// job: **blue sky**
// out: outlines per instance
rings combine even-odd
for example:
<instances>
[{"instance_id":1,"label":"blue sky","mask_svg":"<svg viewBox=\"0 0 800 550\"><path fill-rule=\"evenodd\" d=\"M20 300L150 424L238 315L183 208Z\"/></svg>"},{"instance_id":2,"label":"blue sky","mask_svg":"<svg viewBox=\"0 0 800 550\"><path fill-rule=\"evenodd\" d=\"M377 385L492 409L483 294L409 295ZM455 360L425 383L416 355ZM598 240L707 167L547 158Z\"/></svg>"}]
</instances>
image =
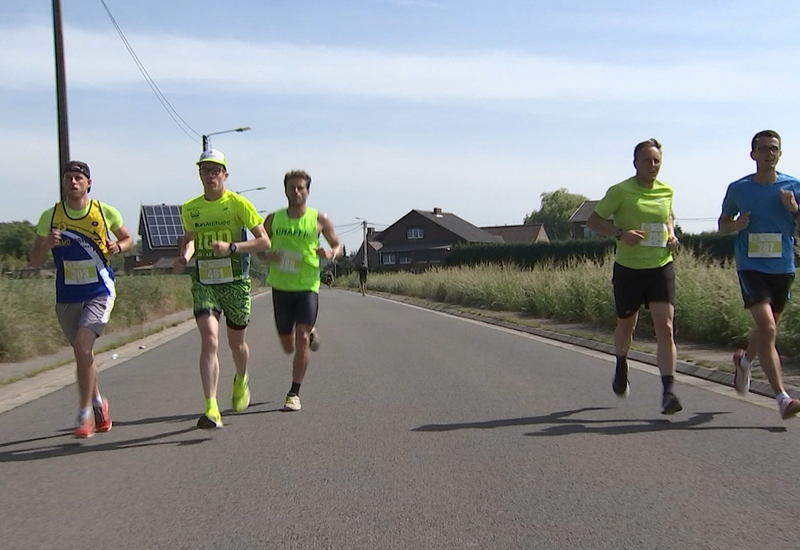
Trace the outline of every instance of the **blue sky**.
<instances>
[{"instance_id":1,"label":"blue sky","mask_svg":"<svg viewBox=\"0 0 800 550\"><path fill-rule=\"evenodd\" d=\"M632 149L637 142L655 136L665 145L661 179L675 188L675 214L684 230L696 232L713 228L727 184L755 169L748 155L751 135L767 127L781 132L785 147L779 170L800 177L800 127L797 114L800 44L795 38L800 2L778 0L769 4L736 0L647 3L628 1L378 0L301 1L105 0L142 63L180 116L200 135L250 125L250 132L212 137L212 144L228 155L231 189L269 188L246 194L260 209L271 211L284 206L281 175L293 168L305 168L313 177L310 204L331 215L350 251L357 249L361 235L350 227L362 217L383 228L412 209L440 207L478 225L516 224L540 204L540 194L562 187L597 199L609 186L633 174ZM186 135L167 115L132 60L98 0L62 0L67 64L71 156L91 164L94 196L119 208L132 232L137 232L140 204L180 203L202 192L194 164L200 152L200 137ZM51 1L5 0L0 5L0 147L5 157L0 186L8 194L0 204L0 221L35 220L58 198L58 162Z\"/></svg>"}]
</instances>

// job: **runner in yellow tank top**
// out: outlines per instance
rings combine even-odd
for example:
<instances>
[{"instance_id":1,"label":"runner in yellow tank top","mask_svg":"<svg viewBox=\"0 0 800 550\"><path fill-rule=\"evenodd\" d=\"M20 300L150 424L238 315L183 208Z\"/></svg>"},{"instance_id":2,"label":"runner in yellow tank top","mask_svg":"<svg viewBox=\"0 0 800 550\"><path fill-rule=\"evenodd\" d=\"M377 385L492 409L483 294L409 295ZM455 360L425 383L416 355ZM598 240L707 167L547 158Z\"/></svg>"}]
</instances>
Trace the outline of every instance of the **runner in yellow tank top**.
<instances>
[{"instance_id":1,"label":"runner in yellow tank top","mask_svg":"<svg viewBox=\"0 0 800 550\"><path fill-rule=\"evenodd\" d=\"M294 353L292 373L292 385L287 396L284 410L291 411L300 410L299 390L310 360L310 350L316 351L319 341L314 328L318 310L318 295L320 283L319 258L332 260L342 255L342 248L332 222L327 215L307 206L306 202L310 191L311 178L305 171L291 171L284 176L284 187L289 207L268 215L263 225L272 243L271 250L263 255L270 264L268 282L272 287L274 313L276 325L282 347L287 354ZM320 231L332 249L320 248L319 239Z\"/></svg>"}]
</instances>

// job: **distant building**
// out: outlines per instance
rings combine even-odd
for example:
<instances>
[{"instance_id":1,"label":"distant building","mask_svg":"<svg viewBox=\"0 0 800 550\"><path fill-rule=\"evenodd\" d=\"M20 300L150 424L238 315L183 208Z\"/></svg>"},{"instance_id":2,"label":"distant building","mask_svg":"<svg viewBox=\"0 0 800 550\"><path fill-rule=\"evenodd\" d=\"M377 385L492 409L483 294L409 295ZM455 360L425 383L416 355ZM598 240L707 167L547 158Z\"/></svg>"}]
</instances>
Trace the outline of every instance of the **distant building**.
<instances>
[{"instance_id":1,"label":"distant building","mask_svg":"<svg viewBox=\"0 0 800 550\"><path fill-rule=\"evenodd\" d=\"M494 235L474 225L451 213L443 212L441 208L435 208L430 211L414 209L381 232L373 232L367 235L367 255L370 268L378 267L395 270L422 270L430 266L443 264L455 244L471 242L503 242L502 237ZM356 264L364 257L363 242L356 255Z\"/></svg>"},{"instance_id":2,"label":"distant building","mask_svg":"<svg viewBox=\"0 0 800 550\"><path fill-rule=\"evenodd\" d=\"M505 243L520 243L549 242L549 238L542 224L531 224L529 225L511 225L480 227L484 230L493 235L501 237Z\"/></svg>"},{"instance_id":3,"label":"distant building","mask_svg":"<svg viewBox=\"0 0 800 550\"><path fill-rule=\"evenodd\" d=\"M569 219L571 226L571 237L577 239L584 239L598 237L598 234L587 227L587 222L591 214L593 213L596 206L600 201L598 200L587 200L582 203Z\"/></svg>"}]
</instances>

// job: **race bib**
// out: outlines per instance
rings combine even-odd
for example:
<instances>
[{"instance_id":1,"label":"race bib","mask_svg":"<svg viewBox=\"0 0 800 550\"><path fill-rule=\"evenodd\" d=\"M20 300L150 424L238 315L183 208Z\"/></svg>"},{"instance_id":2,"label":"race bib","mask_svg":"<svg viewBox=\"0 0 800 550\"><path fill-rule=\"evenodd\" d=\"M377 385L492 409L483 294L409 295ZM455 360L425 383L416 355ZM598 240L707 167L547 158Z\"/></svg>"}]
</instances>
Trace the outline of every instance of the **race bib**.
<instances>
[{"instance_id":1,"label":"race bib","mask_svg":"<svg viewBox=\"0 0 800 550\"><path fill-rule=\"evenodd\" d=\"M303 254L300 252L282 250L280 253L280 259L277 266L278 270L283 272L296 274L299 273L303 262Z\"/></svg>"},{"instance_id":2,"label":"race bib","mask_svg":"<svg viewBox=\"0 0 800 550\"><path fill-rule=\"evenodd\" d=\"M753 258L782 258L782 235L779 233L751 233L748 237L748 257Z\"/></svg>"},{"instance_id":3,"label":"race bib","mask_svg":"<svg viewBox=\"0 0 800 550\"><path fill-rule=\"evenodd\" d=\"M230 258L220 258L222 259L201 260L197 261L198 265L199 280L204 284L218 284L230 282L234 281L233 274L233 270Z\"/></svg>"},{"instance_id":4,"label":"race bib","mask_svg":"<svg viewBox=\"0 0 800 550\"><path fill-rule=\"evenodd\" d=\"M668 232L667 225L660 223L641 223L641 230L644 235L644 240L640 242L640 246L655 247L663 247L667 246Z\"/></svg>"},{"instance_id":5,"label":"race bib","mask_svg":"<svg viewBox=\"0 0 800 550\"><path fill-rule=\"evenodd\" d=\"M90 284L98 282L98 275L97 268L93 260L83 260L79 261L64 261L63 265L64 271L64 281L66 285L79 285Z\"/></svg>"}]
</instances>

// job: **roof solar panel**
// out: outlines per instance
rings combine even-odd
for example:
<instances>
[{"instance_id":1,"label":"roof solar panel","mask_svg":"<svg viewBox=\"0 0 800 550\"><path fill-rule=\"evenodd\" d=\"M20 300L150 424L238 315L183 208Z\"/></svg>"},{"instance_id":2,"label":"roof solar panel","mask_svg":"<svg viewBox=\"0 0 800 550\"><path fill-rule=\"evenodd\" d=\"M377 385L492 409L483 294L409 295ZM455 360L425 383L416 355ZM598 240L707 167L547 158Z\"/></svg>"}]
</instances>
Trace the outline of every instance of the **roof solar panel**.
<instances>
[{"instance_id":1,"label":"roof solar panel","mask_svg":"<svg viewBox=\"0 0 800 550\"><path fill-rule=\"evenodd\" d=\"M184 233L181 217L180 218L181 208L179 205L143 205L142 209L144 216L146 234L151 249L166 248L175 248L178 240Z\"/></svg>"}]
</instances>

